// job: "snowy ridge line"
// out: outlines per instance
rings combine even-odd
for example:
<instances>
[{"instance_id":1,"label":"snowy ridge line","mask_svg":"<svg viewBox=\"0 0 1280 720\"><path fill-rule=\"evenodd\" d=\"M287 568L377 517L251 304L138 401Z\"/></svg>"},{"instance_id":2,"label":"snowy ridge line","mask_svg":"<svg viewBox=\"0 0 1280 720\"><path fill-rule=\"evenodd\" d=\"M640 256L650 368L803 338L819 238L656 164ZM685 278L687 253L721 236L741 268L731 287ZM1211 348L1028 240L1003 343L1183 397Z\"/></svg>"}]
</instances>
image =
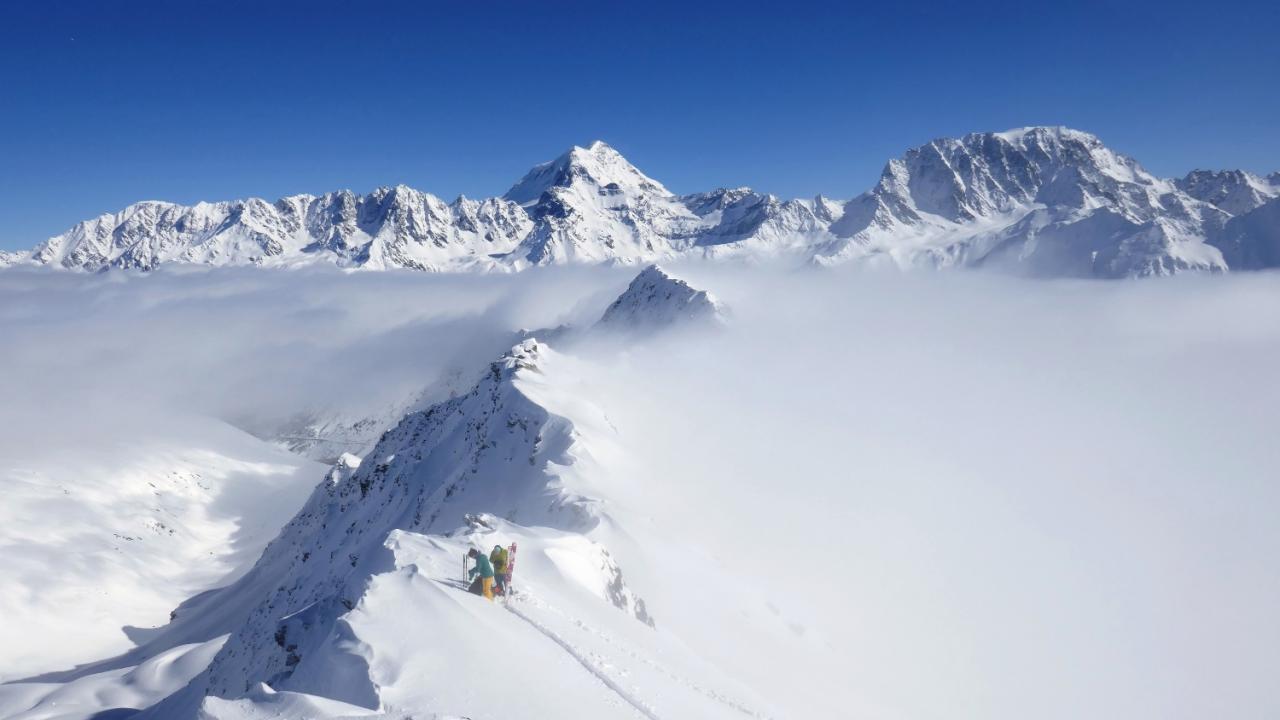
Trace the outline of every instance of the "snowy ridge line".
<instances>
[{"instance_id":1,"label":"snowy ridge line","mask_svg":"<svg viewBox=\"0 0 1280 720\"><path fill-rule=\"evenodd\" d=\"M635 696L610 677L605 671L597 666L587 657L577 650L571 643L508 603L503 603L506 609L558 645L583 666L590 673L597 678L606 686L643 715L651 720L662 720L649 705Z\"/></svg>"}]
</instances>

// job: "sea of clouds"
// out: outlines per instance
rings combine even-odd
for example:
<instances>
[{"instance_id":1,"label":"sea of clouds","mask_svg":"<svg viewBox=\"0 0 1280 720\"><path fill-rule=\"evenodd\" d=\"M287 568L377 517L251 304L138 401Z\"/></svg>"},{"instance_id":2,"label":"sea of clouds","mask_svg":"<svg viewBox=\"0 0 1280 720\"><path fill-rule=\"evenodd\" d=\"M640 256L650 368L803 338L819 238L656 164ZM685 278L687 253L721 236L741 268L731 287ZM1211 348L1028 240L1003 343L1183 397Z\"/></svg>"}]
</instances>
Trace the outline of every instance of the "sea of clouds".
<instances>
[{"instance_id":1,"label":"sea of clouds","mask_svg":"<svg viewBox=\"0 0 1280 720\"><path fill-rule=\"evenodd\" d=\"M706 653L780 698L783 707L899 717L1262 717L1280 711L1274 668L1280 667L1280 490L1275 429L1280 418L1280 274L1258 274L1129 282L1027 281L979 273L898 274L690 265L670 269L725 301L732 315L720 332L693 328L631 343L584 340L565 350L587 361L575 366L636 462L616 471L635 485L662 487L651 508L639 492L631 499L702 553L755 580L798 635L823 641L812 659L755 656L726 636L718 652L713 635L733 622L713 622ZM370 413L460 367L481 367L502 352L517 329L589 324L626 285L634 268L577 268L477 276L325 271L163 270L148 275L0 272L0 451L54 457L89 445L116 446L139 434L163 433L168 417L198 415L258 429L318 407ZM692 628L697 620L668 607L669 623Z\"/></svg>"}]
</instances>

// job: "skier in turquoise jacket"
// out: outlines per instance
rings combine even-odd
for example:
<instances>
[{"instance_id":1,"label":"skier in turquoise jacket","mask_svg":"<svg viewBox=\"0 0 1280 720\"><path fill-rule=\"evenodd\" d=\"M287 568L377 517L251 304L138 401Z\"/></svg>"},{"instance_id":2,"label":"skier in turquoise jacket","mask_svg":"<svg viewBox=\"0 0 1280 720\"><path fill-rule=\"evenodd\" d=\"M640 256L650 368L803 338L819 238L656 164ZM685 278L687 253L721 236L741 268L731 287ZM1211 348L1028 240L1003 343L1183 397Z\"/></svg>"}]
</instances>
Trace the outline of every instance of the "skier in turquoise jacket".
<instances>
[{"instance_id":1,"label":"skier in turquoise jacket","mask_svg":"<svg viewBox=\"0 0 1280 720\"><path fill-rule=\"evenodd\" d=\"M482 586L482 595L491 601L494 599L493 590L494 577L495 573L491 563L488 557L474 548L470 548L467 555L475 561L475 567L471 568L469 572L469 577L474 578L477 573L480 575Z\"/></svg>"}]
</instances>

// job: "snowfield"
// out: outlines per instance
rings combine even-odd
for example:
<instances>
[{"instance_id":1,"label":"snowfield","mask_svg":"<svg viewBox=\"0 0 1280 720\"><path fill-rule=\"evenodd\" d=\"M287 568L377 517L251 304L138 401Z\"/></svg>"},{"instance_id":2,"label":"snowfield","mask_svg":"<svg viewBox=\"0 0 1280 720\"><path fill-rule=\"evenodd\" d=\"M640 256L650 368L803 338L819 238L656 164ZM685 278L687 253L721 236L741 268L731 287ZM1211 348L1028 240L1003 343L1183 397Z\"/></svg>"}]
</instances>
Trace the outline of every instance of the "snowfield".
<instances>
[{"instance_id":1,"label":"snowfield","mask_svg":"<svg viewBox=\"0 0 1280 720\"><path fill-rule=\"evenodd\" d=\"M147 273L0 272L0 377L6 378L0 477L0 719L515 718L1123 717L1138 718L1266 717L1280 711L1272 670L1280 664L1280 539L1273 431L1280 414L1273 364L1280 347L1280 277L1269 273L1127 282L1022 280L992 273L914 274L857 269L686 262L659 267L573 266L481 275L161 267ZM465 592L464 552L516 544L514 594L493 603ZM533 170L507 197L517 207L578 191L556 183L578 165L555 162ZM617 176L618 190L667 196L660 185L610 157L578 162L589 174ZM1143 185L1140 168L1108 159L1104 177ZM565 227L545 243L548 253L574 244Z\"/></svg>"},{"instance_id":2,"label":"snowfield","mask_svg":"<svg viewBox=\"0 0 1280 720\"><path fill-rule=\"evenodd\" d=\"M107 428L65 424L57 435L26 427L12 406L5 409L5 437L0 443L0 491L6 499L0 510L0 573L7 579L0 586L0 646L5 648L0 678L8 680L67 668L77 663L125 652L152 627L163 625L180 602L234 578L248 568L305 497L323 467L277 449L223 423L202 418L158 417L154 424Z\"/></svg>"}]
</instances>

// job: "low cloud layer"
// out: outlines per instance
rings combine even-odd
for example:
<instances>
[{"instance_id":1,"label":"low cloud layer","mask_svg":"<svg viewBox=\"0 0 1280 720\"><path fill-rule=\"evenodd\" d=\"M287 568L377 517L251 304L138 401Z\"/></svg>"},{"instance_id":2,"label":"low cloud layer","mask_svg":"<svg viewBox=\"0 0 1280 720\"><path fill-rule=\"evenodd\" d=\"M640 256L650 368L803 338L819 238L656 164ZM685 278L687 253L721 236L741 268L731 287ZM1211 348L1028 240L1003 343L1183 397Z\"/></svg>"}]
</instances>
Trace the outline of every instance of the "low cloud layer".
<instances>
[{"instance_id":1,"label":"low cloud layer","mask_svg":"<svg viewBox=\"0 0 1280 720\"><path fill-rule=\"evenodd\" d=\"M443 367L480 365L502 350L512 331L568 318L580 300L601 287L600 276L574 271L548 273L527 279L498 276L424 276L416 273L264 272L233 270L162 271L148 275L9 272L0 277L0 322L7 350L0 358L0 375L13 385L9 402L27 402L54 415L91 405L125 417L139 404L226 418L277 419L294 411L313 407L378 408L432 381Z\"/></svg>"},{"instance_id":2,"label":"low cloud layer","mask_svg":"<svg viewBox=\"0 0 1280 720\"><path fill-rule=\"evenodd\" d=\"M802 657L743 660L740 665L778 693L830 690L810 711L902 717L1197 717L1275 712L1280 699L1266 675L1280 664L1280 594L1277 453L1272 437L1280 411L1273 359L1280 355L1280 276L1193 278L1147 283L1035 283L983 276L782 275L688 268L693 284L714 289L735 312L731 331L631 348L590 382L628 446L644 449L632 483L662 483L684 499L649 508L688 544L757 579L786 620L822 643Z\"/></svg>"}]
</instances>

